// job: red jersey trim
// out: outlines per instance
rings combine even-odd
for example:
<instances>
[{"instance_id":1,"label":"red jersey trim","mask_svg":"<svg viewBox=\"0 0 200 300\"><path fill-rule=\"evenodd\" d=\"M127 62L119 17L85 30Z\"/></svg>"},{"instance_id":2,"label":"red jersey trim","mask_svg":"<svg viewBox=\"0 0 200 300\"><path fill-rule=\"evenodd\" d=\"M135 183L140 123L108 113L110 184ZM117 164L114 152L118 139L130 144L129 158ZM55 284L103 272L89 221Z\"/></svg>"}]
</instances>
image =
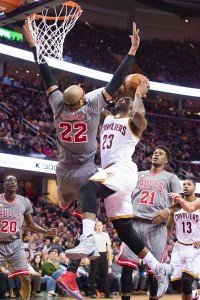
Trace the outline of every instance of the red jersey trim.
<instances>
[{"instance_id":1,"label":"red jersey trim","mask_svg":"<svg viewBox=\"0 0 200 300\"><path fill-rule=\"evenodd\" d=\"M22 275L28 275L31 273L27 270L18 270L20 271L16 271L12 273L9 275L8 274L8 278L12 278Z\"/></svg>"},{"instance_id":2,"label":"red jersey trim","mask_svg":"<svg viewBox=\"0 0 200 300\"><path fill-rule=\"evenodd\" d=\"M156 176L164 172L165 172L167 171L163 170L157 173L152 173L150 169L149 171L152 176Z\"/></svg>"},{"instance_id":3,"label":"red jersey trim","mask_svg":"<svg viewBox=\"0 0 200 300\"><path fill-rule=\"evenodd\" d=\"M13 201L11 202L7 201L5 197L5 193L2 194L3 199L7 204L12 205L16 200L17 198L17 194L15 197Z\"/></svg>"}]
</instances>

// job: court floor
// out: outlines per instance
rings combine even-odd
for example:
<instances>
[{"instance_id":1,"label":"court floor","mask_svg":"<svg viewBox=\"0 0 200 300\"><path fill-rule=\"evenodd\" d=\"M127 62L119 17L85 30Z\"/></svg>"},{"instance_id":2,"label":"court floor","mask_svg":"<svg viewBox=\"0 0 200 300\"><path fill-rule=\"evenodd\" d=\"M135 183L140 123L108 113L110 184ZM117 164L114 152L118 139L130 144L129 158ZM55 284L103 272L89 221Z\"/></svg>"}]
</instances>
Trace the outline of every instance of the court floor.
<instances>
[{"instance_id":1,"label":"court floor","mask_svg":"<svg viewBox=\"0 0 200 300\"><path fill-rule=\"evenodd\" d=\"M166 300L181 300L181 295L179 295L175 294L177 295L166 295L161 299ZM135 295L137 296L133 295L135 296L131 296L131 299L136 300L148 300L149 298L148 296L144 296L138 295L140 296ZM59 300L65 300L74 299L76 298L68 297L49 297L45 299L49 300L52 299ZM116 296L112 299L115 300L119 300L122 299L118 296ZM35 300L44 299L46 298L36 298L31 297L31 300ZM102 298L97 298L97 300L102 300L106 298L100 297ZM83 299L88 299L88 300L92 298L86 297Z\"/></svg>"}]
</instances>

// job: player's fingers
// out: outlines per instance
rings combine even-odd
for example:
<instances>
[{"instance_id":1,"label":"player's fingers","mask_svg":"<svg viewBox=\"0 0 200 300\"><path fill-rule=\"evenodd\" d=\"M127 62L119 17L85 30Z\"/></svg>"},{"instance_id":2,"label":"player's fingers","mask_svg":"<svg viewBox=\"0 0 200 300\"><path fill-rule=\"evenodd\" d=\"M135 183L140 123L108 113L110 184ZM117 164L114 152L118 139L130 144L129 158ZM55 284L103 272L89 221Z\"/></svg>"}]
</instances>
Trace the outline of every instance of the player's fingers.
<instances>
[{"instance_id":1,"label":"player's fingers","mask_svg":"<svg viewBox=\"0 0 200 300\"><path fill-rule=\"evenodd\" d=\"M133 35L137 34L136 33L136 24L137 23L133 22Z\"/></svg>"}]
</instances>

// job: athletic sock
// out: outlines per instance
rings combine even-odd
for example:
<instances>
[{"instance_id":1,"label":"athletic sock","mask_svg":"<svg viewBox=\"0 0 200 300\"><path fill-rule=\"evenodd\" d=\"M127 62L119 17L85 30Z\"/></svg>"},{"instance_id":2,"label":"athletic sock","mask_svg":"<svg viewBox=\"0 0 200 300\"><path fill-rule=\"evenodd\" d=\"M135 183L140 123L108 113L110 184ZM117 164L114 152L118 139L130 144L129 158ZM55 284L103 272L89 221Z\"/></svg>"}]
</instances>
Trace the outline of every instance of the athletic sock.
<instances>
[{"instance_id":1,"label":"athletic sock","mask_svg":"<svg viewBox=\"0 0 200 300\"><path fill-rule=\"evenodd\" d=\"M92 234L92 235L94 234L95 222L95 221L88 219L84 219L82 220L83 226L83 235L84 235L88 236Z\"/></svg>"},{"instance_id":2,"label":"athletic sock","mask_svg":"<svg viewBox=\"0 0 200 300\"><path fill-rule=\"evenodd\" d=\"M149 251L147 255L143 258L144 263L148 265L151 269L154 273L156 270L157 265L160 264L158 260L154 257L150 251Z\"/></svg>"}]
</instances>

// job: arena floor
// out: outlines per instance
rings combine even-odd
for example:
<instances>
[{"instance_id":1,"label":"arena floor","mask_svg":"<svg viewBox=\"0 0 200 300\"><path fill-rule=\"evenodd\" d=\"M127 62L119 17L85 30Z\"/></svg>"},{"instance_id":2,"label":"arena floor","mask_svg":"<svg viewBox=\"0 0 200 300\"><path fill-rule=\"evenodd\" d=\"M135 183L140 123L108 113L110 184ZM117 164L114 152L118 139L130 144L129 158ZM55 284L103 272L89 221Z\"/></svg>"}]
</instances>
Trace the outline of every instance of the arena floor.
<instances>
[{"instance_id":1,"label":"arena floor","mask_svg":"<svg viewBox=\"0 0 200 300\"><path fill-rule=\"evenodd\" d=\"M181 295L177 295L177 294L175 295L166 295L161 299L166 300L181 300ZM74 299L76 298L66 297L49 297L45 299L51 300L49 299L61 300L65 300ZM147 296L135 296L135 295L131 297L131 299L136 300L147 300L150 298ZM31 297L31 300L35 300L44 299L46 298L35 298ZM118 296L117 296L112 299L116 300L118 300L122 299ZM100 297L102 298L97 298L97 300L102 300L106 298ZM86 297L83 299L90 299L92 298Z\"/></svg>"}]
</instances>

